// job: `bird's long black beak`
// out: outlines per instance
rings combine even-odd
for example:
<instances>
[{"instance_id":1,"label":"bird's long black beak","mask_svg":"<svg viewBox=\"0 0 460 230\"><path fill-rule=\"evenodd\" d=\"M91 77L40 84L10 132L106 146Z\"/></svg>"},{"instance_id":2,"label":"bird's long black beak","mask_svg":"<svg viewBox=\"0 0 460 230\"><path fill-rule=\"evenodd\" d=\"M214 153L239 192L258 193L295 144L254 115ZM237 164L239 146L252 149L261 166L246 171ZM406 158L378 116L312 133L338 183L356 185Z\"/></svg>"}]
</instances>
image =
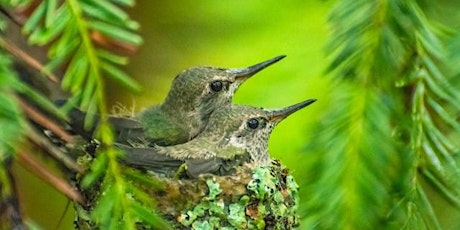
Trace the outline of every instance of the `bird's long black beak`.
<instances>
[{"instance_id":1,"label":"bird's long black beak","mask_svg":"<svg viewBox=\"0 0 460 230\"><path fill-rule=\"evenodd\" d=\"M228 69L227 72L234 74L236 79L241 81L246 79L252 76L258 72L271 65L286 57L286 55L281 55L262 62L245 68L236 68Z\"/></svg>"},{"instance_id":2,"label":"bird's long black beak","mask_svg":"<svg viewBox=\"0 0 460 230\"><path fill-rule=\"evenodd\" d=\"M281 109L273 110L268 110L269 114L269 120L273 122L279 122L287 117L293 113L315 102L317 100L315 99L308 99L308 100L289 106Z\"/></svg>"}]
</instances>

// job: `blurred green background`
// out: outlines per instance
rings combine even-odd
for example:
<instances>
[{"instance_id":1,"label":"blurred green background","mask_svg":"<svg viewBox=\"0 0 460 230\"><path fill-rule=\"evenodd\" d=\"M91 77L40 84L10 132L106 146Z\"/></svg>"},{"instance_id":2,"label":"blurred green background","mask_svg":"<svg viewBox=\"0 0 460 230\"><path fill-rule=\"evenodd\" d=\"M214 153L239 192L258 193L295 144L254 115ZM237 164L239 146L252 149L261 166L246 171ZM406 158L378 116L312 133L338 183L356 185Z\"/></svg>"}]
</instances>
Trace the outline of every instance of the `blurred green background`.
<instances>
[{"instance_id":1,"label":"blurred green background","mask_svg":"<svg viewBox=\"0 0 460 230\"><path fill-rule=\"evenodd\" d=\"M207 65L223 67L245 67L281 54L288 55L285 59L264 70L243 84L234 97L234 103L271 108L283 107L310 98L315 98L319 101L304 110L298 112L278 125L273 132L269 144L269 150L273 158L279 159L291 169L299 184L306 172L306 162L308 158L302 150L309 139L314 122L318 122L320 114L328 104L328 85L323 73L328 63L323 51L327 37L327 14L333 2L323 1L238 1L214 1L186 2L153 3L141 2L131 15L142 24L141 33L145 40L137 55L132 58L128 70L141 84L145 89L141 95L131 95L114 85L110 96L112 104L120 103L139 112L143 107L161 102L165 98L173 78L183 69L198 65ZM309 194L302 194L304 202Z\"/></svg>"},{"instance_id":2,"label":"blurred green background","mask_svg":"<svg viewBox=\"0 0 460 230\"><path fill-rule=\"evenodd\" d=\"M259 73L243 84L235 96L234 103L266 107L282 107L296 103L308 98L317 98L319 101L310 107L297 113L281 123L274 131L270 143L270 149L273 156L280 159L289 166L296 163L301 156L302 145L308 140L309 128L316 121L323 107L327 105L327 82L322 73L327 63L322 50L325 43L327 31L326 20L331 2L313 1L292 1L288 2L272 1L237 1L227 2L217 1L183 2L179 5L177 2L159 3L143 1L139 3L131 15L142 24L141 32L146 42L131 60L127 71L142 84L144 91L141 95L135 95L112 84L109 90L111 104L120 103L137 111L147 106L159 103L165 98L173 78L182 70L191 66L206 65L225 67L245 67L281 54L288 55L285 59ZM296 172L302 167L293 167Z\"/></svg>"},{"instance_id":3,"label":"blurred green background","mask_svg":"<svg viewBox=\"0 0 460 230\"><path fill-rule=\"evenodd\" d=\"M272 157L279 159L290 168L298 183L302 186L301 176L306 172L306 164L308 157L302 150L312 134L313 123L320 122L319 118L329 103L328 92L332 91L324 74L328 61L323 50L328 37L327 16L334 1L309 1L299 0L279 1L275 0L259 1L234 0L226 1L202 0L198 1L138 1L136 7L129 10L132 17L141 24L140 32L144 39L144 43L132 58L127 68L127 72L140 82L145 90L140 94L134 94L115 84L108 84L109 105L121 104L137 112L145 107L159 103L165 98L173 78L183 69L198 65L207 65L223 67L245 67L281 54L288 55L285 59L261 72L244 84L236 94L235 103L272 108L283 107L308 98L318 98L317 102L308 108L298 112L281 123L272 133L269 147ZM36 179L19 167L18 187L25 189L20 192L27 214L45 229L56 229L57 222L66 205L65 198ZM73 210L71 207L63 222L57 229L72 229ZM448 11L450 15L435 15L441 20L451 20L459 15L457 11ZM457 217L446 215L445 222L455 222ZM302 194L301 203L308 202L308 194ZM454 1L441 1L455 5ZM453 9L447 5L447 9Z\"/></svg>"}]
</instances>

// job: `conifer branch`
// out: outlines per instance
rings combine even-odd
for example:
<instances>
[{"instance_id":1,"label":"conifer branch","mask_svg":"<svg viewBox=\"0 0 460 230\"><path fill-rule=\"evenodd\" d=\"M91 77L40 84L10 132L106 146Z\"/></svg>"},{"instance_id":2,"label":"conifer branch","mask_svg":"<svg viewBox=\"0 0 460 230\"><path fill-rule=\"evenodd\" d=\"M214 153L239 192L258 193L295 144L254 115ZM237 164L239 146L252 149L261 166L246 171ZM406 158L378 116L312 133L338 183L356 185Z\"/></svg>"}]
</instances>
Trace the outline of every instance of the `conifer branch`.
<instances>
[{"instance_id":1,"label":"conifer branch","mask_svg":"<svg viewBox=\"0 0 460 230\"><path fill-rule=\"evenodd\" d=\"M62 179L57 177L44 166L41 164L33 157L29 153L23 152L19 152L18 157L19 161L24 167L40 177L45 181L50 184L60 192L66 195L70 199L79 203L83 203L83 199L81 196L72 186Z\"/></svg>"},{"instance_id":2,"label":"conifer branch","mask_svg":"<svg viewBox=\"0 0 460 230\"><path fill-rule=\"evenodd\" d=\"M126 47L131 50L142 42L141 37L134 32L139 26L137 22L131 20L124 10L116 5L133 6L134 0L108 1L45 0L32 6L32 14L23 26L23 32L28 35L28 39L31 44L50 47L48 53L50 60L44 67L33 63L41 72L50 73L59 68L64 70L61 83L64 90L68 90L72 95L70 102L75 103L89 114L99 114L99 122L95 137L102 143L90 170L82 181L82 186L87 188L95 183L102 183L100 194L109 194L99 196L93 211L90 214L92 221L104 229L134 229L137 222L142 221L154 226L158 224L167 227L161 219L153 214L154 206L148 202L140 203L135 199L127 197L129 193L134 191L139 197L143 196L141 190L129 187L122 173L117 159L121 153L112 147L113 141L113 135L110 125L107 120L108 111L106 107L105 84L107 80L114 80L134 90L139 90L140 86L118 67L127 63L127 58L113 52L108 44L116 44L120 48ZM39 94L25 84L18 82L15 89L34 99L38 106L52 111L56 108ZM23 105L23 109L36 120L58 132L67 142L73 139L62 132L50 122L31 110L29 106ZM43 145L45 140L37 133L29 132L29 137L36 142ZM66 157L50 145L46 145L48 150L61 160ZM67 166L79 172L84 171L80 168L72 168L75 164L65 160ZM87 126L92 124L92 116L88 116L85 122ZM18 55L18 59L29 59L24 55ZM58 111L57 118L66 119ZM16 49L10 50L17 54ZM12 47L5 43L7 48Z\"/></svg>"},{"instance_id":3,"label":"conifer branch","mask_svg":"<svg viewBox=\"0 0 460 230\"><path fill-rule=\"evenodd\" d=\"M20 60L24 61L24 62L41 73L45 74L51 82L58 83L59 81L56 75L44 68L44 66L37 60L22 50L18 47L6 40L7 39L0 38L0 47L4 48L6 50Z\"/></svg>"},{"instance_id":4,"label":"conifer branch","mask_svg":"<svg viewBox=\"0 0 460 230\"><path fill-rule=\"evenodd\" d=\"M314 180L306 182L309 192L315 194L308 207L305 220L317 229L332 229L337 226L344 229L370 229L383 223L393 227L439 229L440 225L422 186L422 181L427 180L450 201L457 201L460 197L459 186L452 179L458 177L460 170L453 156L458 150L458 146L448 135L459 132L459 123L453 115L460 110L458 90L452 90L446 73L447 63L445 47L416 1L355 1L341 0L331 12L330 22L333 36L326 50L332 57L328 71L333 77L335 89L331 94L333 105L326 113L324 120L318 127L315 138L309 141L309 152L317 154L313 173L319 174ZM409 101L411 112L405 109ZM366 213L365 219L360 213ZM408 141L411 148L406 147Z\"/></svg>"}]
</instances>

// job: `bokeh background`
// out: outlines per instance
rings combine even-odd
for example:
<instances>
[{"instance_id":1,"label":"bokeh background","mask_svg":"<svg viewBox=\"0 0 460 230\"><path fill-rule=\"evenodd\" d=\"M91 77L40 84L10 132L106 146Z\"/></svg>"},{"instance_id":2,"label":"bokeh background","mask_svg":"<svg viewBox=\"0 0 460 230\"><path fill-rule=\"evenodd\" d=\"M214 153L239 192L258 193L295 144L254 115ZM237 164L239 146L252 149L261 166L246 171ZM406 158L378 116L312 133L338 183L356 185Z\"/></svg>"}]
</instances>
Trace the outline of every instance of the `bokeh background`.
<instances>
[{"instance_id":1,"label":"bokeh background","mask_svg":"<svg viewBox=\"0 0 460 230\"><path fill-rule=\"evenodd\" d=\"M165 98L173 78L183 69L198 65L207 65L223 67L245 67L281 54L288 55L285 59L259 73L244 84L238 91L234 99L235 103L272 108L287 106L308 98L318 98L317 103L291 116L280 124L271 135L269 146L272 157L279 159L290 168L301 187L302 177L306 171L305 164L309 156L303 150L313 133L313 125L320 121L321 113L328 107L329 101L328 93L335 89L329 85L324 70L329 62L323 50L328 38L327 16L335 1L299 0L281 1L277 0L255 1L237 0L225 1L201 0L199 1L139 1L135 7L129 10L131 16L141 24L140 34L144 37L144 43L134 55L126 69L129 74L140 82L145 90L139 94L134 94L116 84L108 84L108 96L110 106L121 105L136 112L146 107L159 103ZM61 195L17 165L18 187L23 188L20 192L27 215L44 229L72 229L73 209L69 208L62 223L58 226L58 220L66 208L66 199ZM458 28L460 24L459 3L455 0L450 1L442 0L442 9L433 9L433 18ZM435 208L447 229L454 229L460 221L459 214L440 199ZM308 201L308 194L301 193L301 205Z\"/></svg>"}]
</instances>

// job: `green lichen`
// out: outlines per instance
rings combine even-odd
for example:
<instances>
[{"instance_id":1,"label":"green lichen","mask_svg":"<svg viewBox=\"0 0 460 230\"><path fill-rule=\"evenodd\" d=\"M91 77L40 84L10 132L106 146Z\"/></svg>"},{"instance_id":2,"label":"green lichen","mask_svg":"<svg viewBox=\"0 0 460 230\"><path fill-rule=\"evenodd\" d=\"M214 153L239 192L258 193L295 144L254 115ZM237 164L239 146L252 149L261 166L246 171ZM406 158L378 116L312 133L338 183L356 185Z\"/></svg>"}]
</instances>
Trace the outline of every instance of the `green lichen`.
<instances>
[{"instance_id":1,"label":"green lichen","mask_svg":"<svg viewBox=\"0 0 460 230\"><path fill-rule=\"evenodd\" d=\"M225 176L207 175L194 179L187 179L163 178L164 187L153 189L149 186L142 186L157 203L157 210L177 229L197 229L201 230L214 229L232 230L237 229L293 229L299 225L297 212L298 204L298 186L288 170L276 161L271 165L252 168L246 167L238 168L237 174ZM85 228L84 224L89 221L85 219L85 213L79 213L82 229L92 229L91 225ZM152 226L140 226L139 229L156 229ZM79 211L87 211L83 209Z\"/></svg>"},{"instance_id":2,"label":"green lichen","mask_svg":"<svg viewBox=\"0 0 460 230\"><path fill-rule=\"evenodd\" d=\"M209 195L205 198L211 200L212 200L216 198L222 191L220 188L219 184L214 182L211 180L207 180L206 183L209 189Z\"/></svg>"},{"instance_id":3,"label":"green lichen","mask_svg":"<svg viewBox=\"0 0 460 230\"><path fill-rule=\"evenodd\" d=\"M247 223L245 213L245 208L244 210L245 205L240 203L229 204L229 215L227 218L228 221L230 225L235 227L239 229L244 229L247 227Z\"/></svg>"},{"instance_id":4,"label":"green lichen","mask_svg":"<svg viewBox=\"0 0 460 230\"><path fill-rule=\"evenodd\" d=\"M258 167L253 170L252 180L249 183L247 187L248 190L253 192L256 198L263 199L267 196L272 196L275 191L277 182L278 183L279 183L278 178L272 176L270 172L270 168L264 167Z\"/></svg>"},{"instance_id":5,"label":"green lichen","mask_svg":"<svg viewBox=\"0 0 460 230\"><path fill-rule=\"evenodd\" d=\"M187 210L183 210L177 220L182 226L200 230L211 229L263 229L267 228L274 229L291 229L298 226L298 217L296 213L298 205L298 187L293 178L284 167L275 161L273 165L257 167L251 171L252 175L251 180L246 185L246 194L242 195L237 200L233 197L231 201L225 195L225 191L221 190L221 185L214 180L210 179L206 180L207 190L207 194L192 208Z\"/></svg>"}]
</instances>

